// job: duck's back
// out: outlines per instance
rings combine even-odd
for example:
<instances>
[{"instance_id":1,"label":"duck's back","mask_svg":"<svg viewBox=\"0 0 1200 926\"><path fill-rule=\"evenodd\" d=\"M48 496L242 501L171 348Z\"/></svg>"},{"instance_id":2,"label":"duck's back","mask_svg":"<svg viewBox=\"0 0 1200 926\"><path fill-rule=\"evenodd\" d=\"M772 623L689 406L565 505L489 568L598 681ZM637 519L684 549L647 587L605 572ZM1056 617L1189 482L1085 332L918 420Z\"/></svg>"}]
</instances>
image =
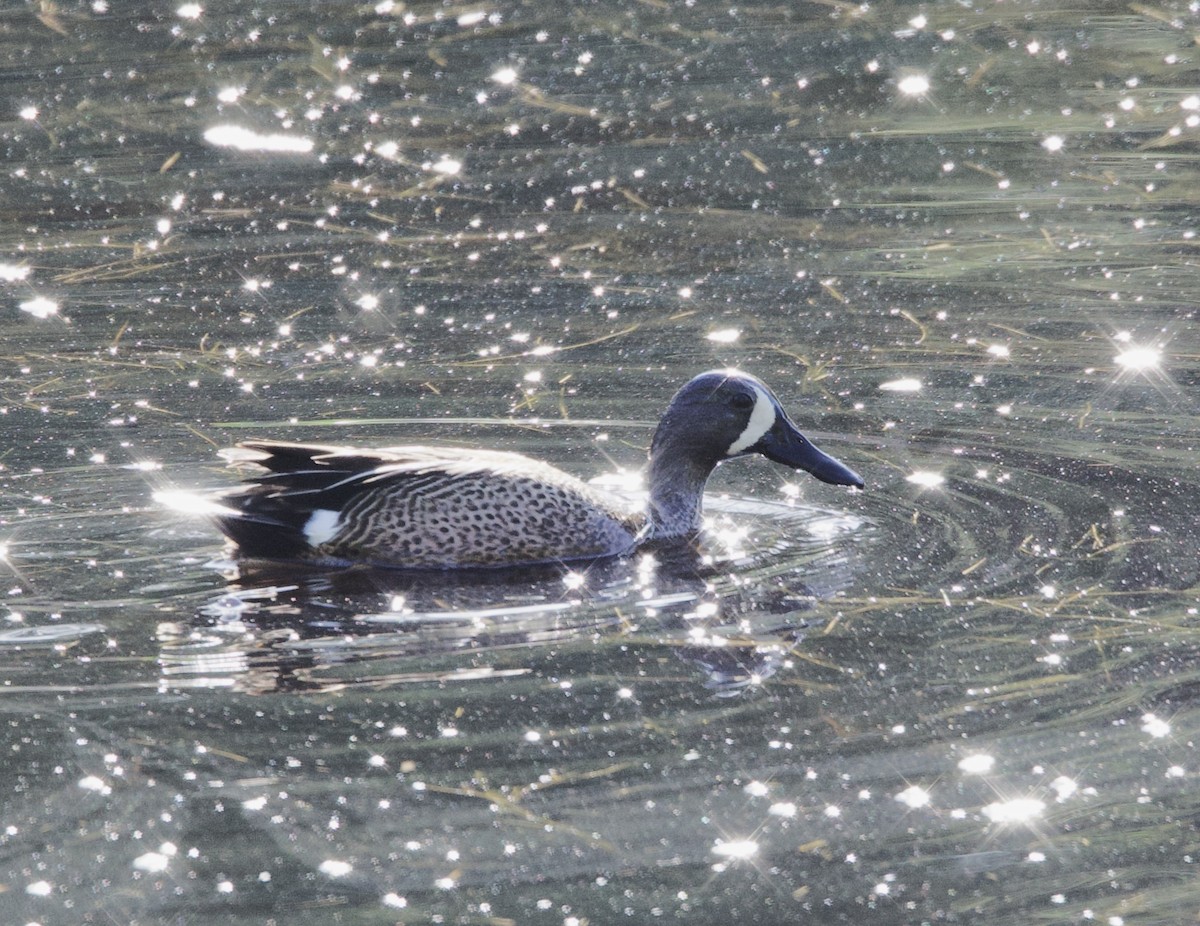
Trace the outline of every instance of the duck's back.
<instances>
[{"instance_id":1,"label":"duck's back","mask_svg":"<svg viewBox=\"0 0 1200 926\"><path fill-rule=\"evenodd\" d=\"M220 527L249 556L277 559L302 558L330 562L363 561L414 568L479 567L591 559L631 551L643 518L629 505L556 468L518 454L450 448L401 447L367 451L314 445L255 442L243 445L268 472L221 499L234 512L220 519Z\"/></svg>"}]
</instances>

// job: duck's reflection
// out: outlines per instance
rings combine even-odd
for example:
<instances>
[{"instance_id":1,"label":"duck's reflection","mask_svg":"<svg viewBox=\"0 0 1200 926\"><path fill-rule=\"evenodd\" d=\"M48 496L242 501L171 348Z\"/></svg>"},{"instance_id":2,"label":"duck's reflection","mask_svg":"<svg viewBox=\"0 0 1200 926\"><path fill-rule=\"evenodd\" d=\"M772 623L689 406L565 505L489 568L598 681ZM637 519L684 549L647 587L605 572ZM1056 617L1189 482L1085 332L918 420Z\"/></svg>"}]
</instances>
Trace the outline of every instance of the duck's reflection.
<instances>
[{"instance_id":1,"label":"duck's reflection","mask_svg":"<svg viewBox=\"0 0 1200 926\"><path fill-rule=\"evenodd\" d=\"M164 688L224 687L244 692L327 691L350 686L385 688L399 685L456 683L527 675L565 645L621 646L626 642L667 650L701 676L703 689L727 697L759 687L784 665L792 648L802 639L805 616L818 600L795 575L745 581L733 562L721 561L690 540L657 545L632 559L580 566L421 573L358 568L330 572L251 562L227 563L229 584L223 594L205 603L190 623L164 623L157 628Z\"/></svg>"}]
</instances>

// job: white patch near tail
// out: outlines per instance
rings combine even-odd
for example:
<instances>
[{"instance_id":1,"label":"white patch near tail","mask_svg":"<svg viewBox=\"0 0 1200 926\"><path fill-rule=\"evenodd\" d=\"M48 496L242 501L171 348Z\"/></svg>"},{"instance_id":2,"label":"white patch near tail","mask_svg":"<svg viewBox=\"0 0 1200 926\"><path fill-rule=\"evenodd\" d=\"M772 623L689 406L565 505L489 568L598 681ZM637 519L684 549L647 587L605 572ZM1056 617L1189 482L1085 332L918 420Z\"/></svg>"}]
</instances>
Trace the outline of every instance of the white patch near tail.
<instances>
[{"instance_id":1,"label":"white patch near tail","mask_svg":"<svg viewBox=\"0 0 1200 926\"><path fill-rule=\"evenodd\" d=\"M756 385L750 384L754 391L756 400L747 425L743 432L730 446L726 452L726 456L733 456L742 452L753 446L769 431L776 421L776 412L775 405L765 391Z\"/></svg>"},{"instance_id":2,"label":"white patch near tail","mask_svg":"<svg viewBox=\"0 0 1200 926\"><path fill-rule=\"evenodd\" d=\"M341 527L339 511L325 509L315 509L303 527L303 533L309 545L315 548L327 542L337 535Z\"/></svg>"}]
</instances>

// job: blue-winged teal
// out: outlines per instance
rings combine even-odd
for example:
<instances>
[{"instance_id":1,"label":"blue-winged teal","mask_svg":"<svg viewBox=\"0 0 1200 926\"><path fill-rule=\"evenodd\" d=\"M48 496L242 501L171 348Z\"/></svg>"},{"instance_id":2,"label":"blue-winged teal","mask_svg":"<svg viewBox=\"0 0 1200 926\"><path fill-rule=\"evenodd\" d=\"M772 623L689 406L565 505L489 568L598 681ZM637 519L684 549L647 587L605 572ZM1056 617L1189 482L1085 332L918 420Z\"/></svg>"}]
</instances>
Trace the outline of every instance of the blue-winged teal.
<instances>
[{"instance_id":1,"label":"blue-winged teal","mask_svg":"<svg viewBox=\"0 0 1200 926\"><path fill-rule=\"evenodd\" d=\"M755 377L735 371L713 371L695 377L674 395L656 430L650 448L648 509L643 511L552 466L515 453L412 445L378 450L260 441L240 444L267 472L220 496L216 523L247 557L335 564L366 563L416 568L486 567L594 559L625 554L646 542L686 536L700 529L703 489L712 470L725 459L755 453L833 484L863 487L861 476L814 446L790 420L769 388Z\"/></svg>"}]
</instances>

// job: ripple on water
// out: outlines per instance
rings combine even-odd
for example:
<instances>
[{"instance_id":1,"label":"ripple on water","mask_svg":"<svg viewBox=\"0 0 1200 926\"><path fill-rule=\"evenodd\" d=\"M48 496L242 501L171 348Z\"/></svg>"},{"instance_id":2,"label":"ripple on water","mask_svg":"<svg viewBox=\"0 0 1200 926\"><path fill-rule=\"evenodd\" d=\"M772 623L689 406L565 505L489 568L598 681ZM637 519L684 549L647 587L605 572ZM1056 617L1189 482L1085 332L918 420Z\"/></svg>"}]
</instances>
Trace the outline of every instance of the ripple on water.
<instances>
[{"instance_id":1,"label":"ripple on water","mask_svg":"<svg viewBox=\"0 0 1200 926\"><path fill-rule=\"evenodd\" d=\"M22 647L61 644L77 641L89 635L106 632L105 626L97 623L63 623L58 624L22 627L0 630L0 647Z\"/></svg>"}]
</instances>

